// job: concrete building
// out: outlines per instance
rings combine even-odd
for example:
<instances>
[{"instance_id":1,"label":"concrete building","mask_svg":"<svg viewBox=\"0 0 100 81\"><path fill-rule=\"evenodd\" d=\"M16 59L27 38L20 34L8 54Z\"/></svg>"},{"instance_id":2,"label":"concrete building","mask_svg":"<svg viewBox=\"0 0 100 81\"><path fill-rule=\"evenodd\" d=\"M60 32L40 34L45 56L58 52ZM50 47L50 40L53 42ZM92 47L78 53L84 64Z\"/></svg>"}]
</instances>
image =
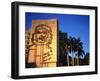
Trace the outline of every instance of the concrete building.
<instances>
[{"instance_id":1,"label":"concrete building","mask_svg":"<svg viewBox=\"0 0 100 81\"><path fill-rule=\"evenodd\" d=\"M51 19L47 20L34 20L32 21L32 25L30 29L25 32L25 46L26 58L25 56L26 60L26 68L35 67L56 67L57 63L57 20L55 19Z\"/></svg>"}]
</instances>

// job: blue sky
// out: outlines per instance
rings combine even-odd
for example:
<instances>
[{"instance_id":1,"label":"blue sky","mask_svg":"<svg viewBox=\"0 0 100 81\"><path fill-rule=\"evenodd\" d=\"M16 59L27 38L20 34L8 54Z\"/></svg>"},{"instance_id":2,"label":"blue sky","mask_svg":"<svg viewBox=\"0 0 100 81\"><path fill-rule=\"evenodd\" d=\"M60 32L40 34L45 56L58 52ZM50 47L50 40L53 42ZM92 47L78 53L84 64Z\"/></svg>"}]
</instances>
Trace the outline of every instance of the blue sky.
<instances>
[{"instance_id":1,"label":"blue sky","mask_svg":"<svg viewBox=\"0 0 100 81\"><path fill-rule=\"evenodd\" d=\"M32 20L36 20L40 19L38 20L48 19L57 18L58 22L59 31L60 30L63 32L67 32L68 34L68 36L76 37L76 38L80 37L80 38L83 43L83 50L86 52L84 53L89 52L89 16L87 15L79 15L65 14L56 14L42 13L34 13L26 12L25 17L25 26L26 30L30 28L32 23Z\"/></svg>"}]
</instances>

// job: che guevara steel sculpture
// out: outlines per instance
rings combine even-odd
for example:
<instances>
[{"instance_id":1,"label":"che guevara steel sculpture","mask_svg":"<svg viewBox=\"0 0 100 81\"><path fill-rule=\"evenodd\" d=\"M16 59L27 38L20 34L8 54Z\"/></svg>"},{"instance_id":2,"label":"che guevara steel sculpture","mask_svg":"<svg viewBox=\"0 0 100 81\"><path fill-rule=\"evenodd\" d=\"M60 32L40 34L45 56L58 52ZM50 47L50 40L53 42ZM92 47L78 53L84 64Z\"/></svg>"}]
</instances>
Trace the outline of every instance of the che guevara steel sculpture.
<instances>
[{"instance_id":1,"label":"che guevara steel sculpture","mask_svg":"<svg viewBox=\"0 0 100 81\"><path fill-rule=\"evenodd\" d=\"M31 38L32 45L36 45L40 46L41 50L40 51L41 55L40 60L40 66L38 67L48 67L48 63L47 60L48 62L51 58L51 55L53 55L52 52L53 54L52 47L50 47L50 45L52 42L52 32L51 27L45 24L40 24L36 26L34 32L33 34L32 32L32 40ZM44 47L45 47L49 50L45 52Z\"/></svg>"}]
</instances>

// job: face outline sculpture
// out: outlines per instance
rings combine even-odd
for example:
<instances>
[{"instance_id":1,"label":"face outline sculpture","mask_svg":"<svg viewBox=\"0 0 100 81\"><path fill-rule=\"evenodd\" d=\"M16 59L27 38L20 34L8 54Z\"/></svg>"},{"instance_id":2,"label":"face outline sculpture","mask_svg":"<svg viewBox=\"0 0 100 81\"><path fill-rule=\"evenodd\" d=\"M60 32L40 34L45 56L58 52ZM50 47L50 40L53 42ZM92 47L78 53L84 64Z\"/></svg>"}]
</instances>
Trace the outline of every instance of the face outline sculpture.
<instances>
[{"instance_id":1,"label":"face outline sculpture","mask_svg":"<svg viewBox=\"0 0 100 81\"><path fill-rule=\"evenodd\" d=\"M43 24L39 24L41 25L37 25L35 29L35 37L34 35L36 43L39 44L44 44L51 43L52 38L52 34L51 27L47 25Z\"/></svg>"}]
</instances>

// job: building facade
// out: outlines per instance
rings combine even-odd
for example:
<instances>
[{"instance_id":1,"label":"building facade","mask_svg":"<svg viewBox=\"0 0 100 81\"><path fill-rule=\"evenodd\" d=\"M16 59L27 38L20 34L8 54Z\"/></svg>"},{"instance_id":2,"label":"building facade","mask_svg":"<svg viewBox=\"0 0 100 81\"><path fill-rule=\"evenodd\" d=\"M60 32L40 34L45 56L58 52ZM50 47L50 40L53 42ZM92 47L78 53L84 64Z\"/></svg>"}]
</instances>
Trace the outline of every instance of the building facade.
<instances>
[{"instance_id":1,"label":"building facade","mask_svg":"<svg viewBox=\"0 0 100 81\"><path fill-rule=\"evenodd\" d=\"M57 20L55 19L52 19L48 20L34 20L32 21L32 25L30 29L25 32L25 47L26 49L25 48L26 55L25 60L26 58L26 68L37 67L56 67L57 63Z\"/></svg>"}]
</instances>

